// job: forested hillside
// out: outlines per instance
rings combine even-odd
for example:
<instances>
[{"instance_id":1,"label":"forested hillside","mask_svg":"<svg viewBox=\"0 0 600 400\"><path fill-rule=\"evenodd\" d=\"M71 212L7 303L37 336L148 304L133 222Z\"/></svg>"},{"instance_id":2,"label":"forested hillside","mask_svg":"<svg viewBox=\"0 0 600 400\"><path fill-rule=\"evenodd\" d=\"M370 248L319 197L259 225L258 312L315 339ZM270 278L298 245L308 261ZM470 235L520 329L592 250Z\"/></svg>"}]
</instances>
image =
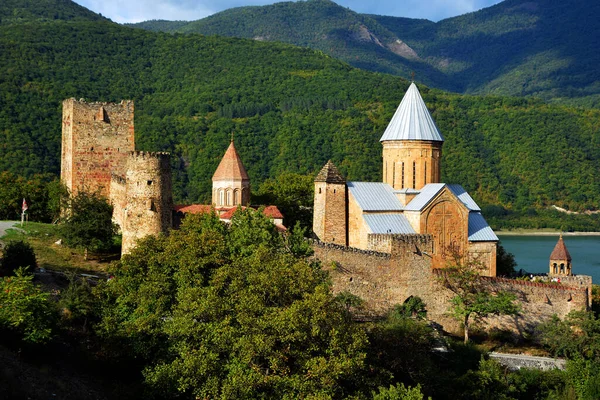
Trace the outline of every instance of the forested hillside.
<instances>
[{"instance_id":1,"label":"forested hillside","mask_svg":"<svg viewBox=\"0 0 600 400\"><path fill-rule=\"evenodd\" d=\"M27 176L42 172L60 173L61 100L72 97L96 101L136 100L136 145L141 150L172 151L175 176L175 194L178 201L206 201L210 193L211 177L234 131L237 147L256 189L261 181L287 171L313 175L330 157L349 180L381 180L381 146L378 141L409 83L397 77L358 70L312 50L281 44L230 38L158 33L124 27L104 20L42 22L36 20L0 26L0 160L0 169ZM597 208L600 203L600 182L595 178L600 167L600 111L545 104L531 99L461 96L419 87L447 141L444 147L443 180L462 184L483 204L499 204L518 209L554 204L573 209Z\"/></svg>"},{"instance_id":2,"label":"forested hillside","mask_svg":"<svg viewBox=\"0 0 600 400\"><path fill-rule=\"evenodd\" d=\"M535 96L554 101L591 106L600 106L600 74L596 66L600 61L600 54L594 50L600 42L600 3L595 0L506 0L494 6L461 16L434 23L430 21L395 17L358 14L329 0L311 0L299 2L287 2L261 7L244 7L227 10L201 20L190 22L149 21L134 25L146 29L172 32L213 34L285 42L317 49L360 68L397 74L408 78L410 71L415 71L422 82L442 89L465 93L480 93L519 96Z\"/></svg>"}]
</instances>

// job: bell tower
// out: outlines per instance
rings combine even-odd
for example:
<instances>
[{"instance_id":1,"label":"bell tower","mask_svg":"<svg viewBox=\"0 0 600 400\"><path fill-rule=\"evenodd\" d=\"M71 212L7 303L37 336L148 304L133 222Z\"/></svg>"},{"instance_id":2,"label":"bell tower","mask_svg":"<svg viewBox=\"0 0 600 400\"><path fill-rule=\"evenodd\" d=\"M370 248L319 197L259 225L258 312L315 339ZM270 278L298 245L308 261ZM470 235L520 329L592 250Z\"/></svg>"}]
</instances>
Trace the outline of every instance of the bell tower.
<instances>
[{"instance_id":1,"label":"bell tower","mask_svg":"<svg viewBox=\"0 0 600 400\"><path fill-rule=\"evenodd\" d=\"M233 138L228 148L225 153L212 178L213 185L212 198L212 205L218 208L223 207L228 207L247 206L250 202L250 182L249 177L241 160L235 148Z\"/></svg>"},{"instance_id":2,"label":"bell tower","mask_svg":"<svg viewBox=\"0 0 600 400\"><path fill-rule=\"evenodd\" d=\"M569 276L573 275L572 272L571 258L570 254L567 249L561 234L550 256L549 275L556 275Z\"/></svg>"},{"instance_id":3,"label":"bell tower","mask_svg":"<svg viewBox=\"0 0 600 400\"><path fill-rule=\"evenodd\" d=\"M442 147L444 140L424 102L414 81L409 87L389 124L380 140L383 146L383 182L387 183L396 190L407 189L419 190L424 186L430 183L439 183L441 179L441 163Z\"/></svg>"}]
</instances>

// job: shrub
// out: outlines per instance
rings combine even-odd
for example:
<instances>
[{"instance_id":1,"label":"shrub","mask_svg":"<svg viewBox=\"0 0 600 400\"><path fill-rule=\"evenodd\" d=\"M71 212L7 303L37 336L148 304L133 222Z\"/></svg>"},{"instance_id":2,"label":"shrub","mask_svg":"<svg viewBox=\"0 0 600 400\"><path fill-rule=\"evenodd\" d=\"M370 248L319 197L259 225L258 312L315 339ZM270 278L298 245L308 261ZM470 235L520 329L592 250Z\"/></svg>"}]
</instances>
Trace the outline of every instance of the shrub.
<instances>
[{"instance_id":1,"label":"shrub","mask_svg":"<svg viewBox=\"0 0 600 400\"><path fill-rule=\"evenodd\" d=\"M21 267L28 268L31 272L37 265L35 254L33 248L29 243L22 241L13 241L8 242L3 252L3 257L0 263L0 276L7 276L12 275L17 268Z\"/></svg>"}]
</instances>

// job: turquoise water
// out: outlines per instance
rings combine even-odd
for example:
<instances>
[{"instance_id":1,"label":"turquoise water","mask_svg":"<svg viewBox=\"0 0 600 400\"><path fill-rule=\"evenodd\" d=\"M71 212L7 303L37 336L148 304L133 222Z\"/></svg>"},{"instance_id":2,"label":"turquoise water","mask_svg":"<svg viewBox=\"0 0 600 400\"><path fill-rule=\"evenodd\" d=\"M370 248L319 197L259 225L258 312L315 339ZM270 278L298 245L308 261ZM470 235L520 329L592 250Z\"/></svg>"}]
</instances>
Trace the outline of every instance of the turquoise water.
<instances>
[{"instance_id":1,"label":"turquoise water","mask_svg":"<svg viewBox=\"0 0 600 400\"><path fill-rule=\"evenodd\" d=\"M558 236L521 236L499 235L500 240L505 249L515 255L515 259L518 265L516 270L523 269L529 272L536 273L547 273L549 270L549 257L558 239ZM600 283L600 236L562 236L565 244L572 258L572 266L574 274L588 275L592 276L594 283Z\"/></svg>"}]
</instances>

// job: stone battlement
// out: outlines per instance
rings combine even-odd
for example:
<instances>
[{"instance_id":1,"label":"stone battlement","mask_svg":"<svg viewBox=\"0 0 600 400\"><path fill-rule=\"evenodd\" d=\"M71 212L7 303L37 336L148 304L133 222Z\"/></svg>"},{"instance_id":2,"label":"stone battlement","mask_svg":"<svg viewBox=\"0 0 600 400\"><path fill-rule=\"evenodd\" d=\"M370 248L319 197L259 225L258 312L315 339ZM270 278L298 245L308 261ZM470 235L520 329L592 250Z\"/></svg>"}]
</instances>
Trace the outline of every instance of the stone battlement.
<instances>
[{"instance_id":1,"label":"stone battlement","mask_svg":"<svg viewBox=\"0 0 600 400\"><path fill-rule=\"evenodd\" d=\"M129 153L129 157L131 158L152 159L150 158L163 159L170 159L170 153L166 152L159 152L137 151L130 151Z\"/></svg>"},{"instance_id":2,"label":"stone battlement","mask_svg":"<svg viewBox=\"0 0 600 400\"><path fill-rule=\"evenodd\" d=\"M365 255L387 259L391 258L391 254L387 253L361 249L329 243L323 242L316 239L305 239L309 242L314 246L325 249L331 249L350 254L358 254Z\"/></svg>"}]
</instances>

